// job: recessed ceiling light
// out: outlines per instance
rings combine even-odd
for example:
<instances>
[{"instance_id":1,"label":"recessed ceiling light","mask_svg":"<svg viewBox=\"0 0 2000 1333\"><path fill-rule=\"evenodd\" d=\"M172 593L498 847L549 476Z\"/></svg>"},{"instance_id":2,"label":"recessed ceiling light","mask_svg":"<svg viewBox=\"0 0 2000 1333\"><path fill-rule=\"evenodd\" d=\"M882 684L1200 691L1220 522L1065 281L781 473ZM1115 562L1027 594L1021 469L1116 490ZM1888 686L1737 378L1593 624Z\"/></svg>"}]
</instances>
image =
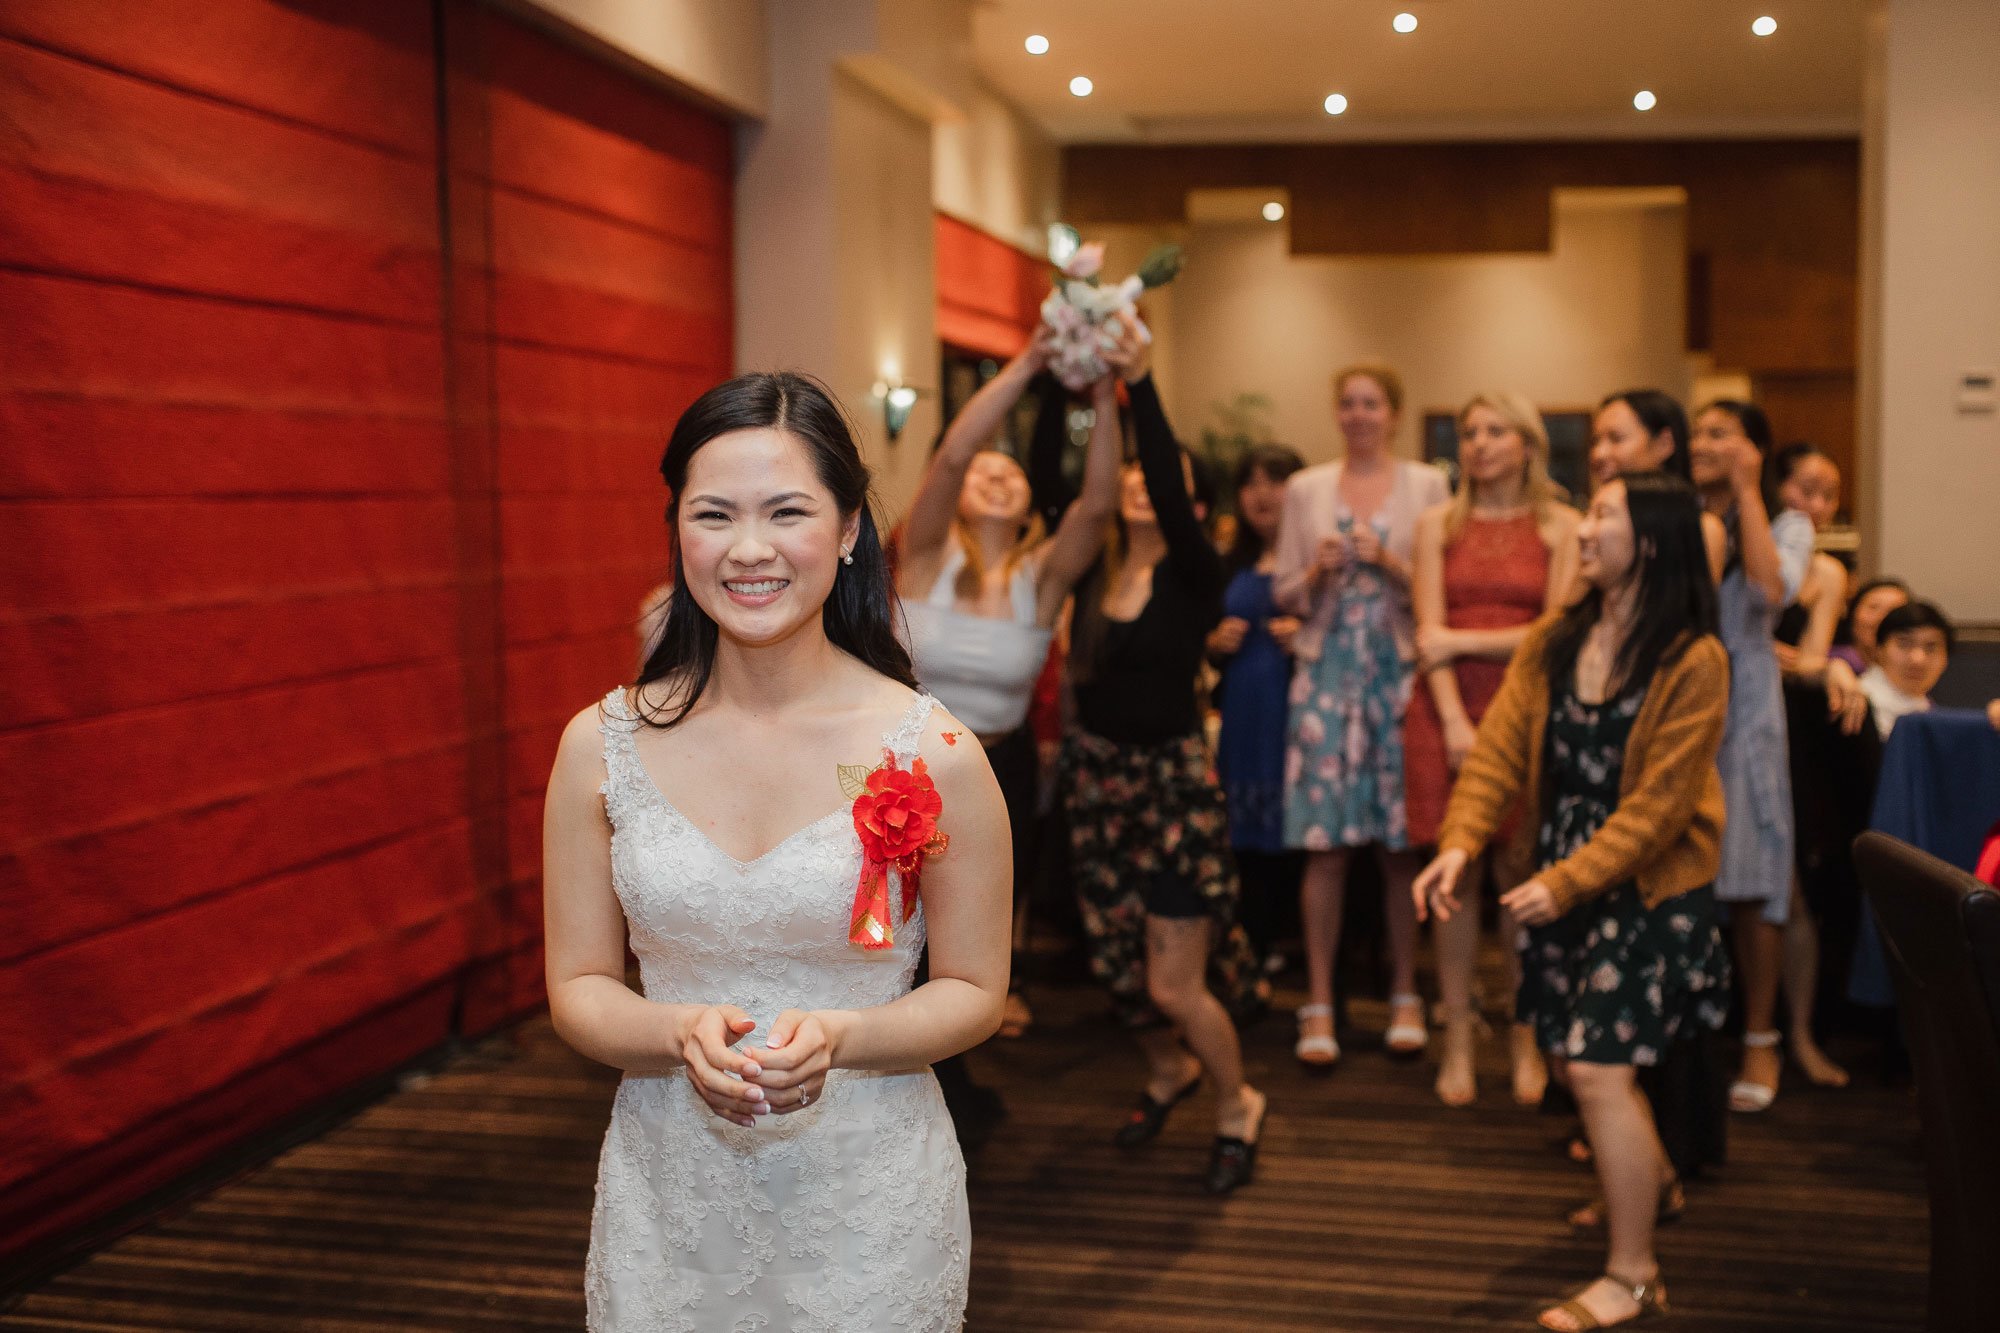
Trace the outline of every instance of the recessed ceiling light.
<instances>
[{"instance_id":1,"label":"recessed ceiling light","mask_svg":"<svg viewBox=\"0 0 2000 1333\"><path fill-rule=\"evenodd\" d=\"M1642 90L1633 97L1633 104L1636 109L1643 112L1653 109L1657 102L1657 98L1651 91Z\"/></svg>"},{"instance_id":2,"label":"recessed ceiling light","mask_svg":"<svg viewBox=\"0 0 2000 1333\"><path fill-rule=\"evenodd\" d=\"M1343 94L1333 93L1326 98L1323 105L1327 115L1341 115L1348 109L1348 100Z\"/></svg>"},{"instance_id":3,"label":"recessed ceiling light","mask_svg":"<svg viewBox=\"0 0 2000 1333\"><path fill-rule=\"evenodd\" d=\"M1285 214L1284 206L1279 202L1274 200L1263 204L1262 215L1266 221L1275 222L1281 220Z\"/></svg>"},{"instance_id":4,"label":"recessed ceiling light","mask_svg":"<svg viewBox=\"0 0 2000 1333\"><path fill-rule=\"evenodd\" d=\"M1094 86L1091 80L1087 77L1079 75L1073 78L1069 84L1069 90L1075 97L1087 97L1092 93Z\"/></svg>"},{"instance_id":5,"label":"recessed ceiling light","mask_svg":"<svg viewBox=\"0 0 2000 1333\"><path fill-rule=\"evenodd\" d=\"M1392 21L1392 26L1396 32L1406 34L1414 31L1418 25L1418 20L1414 14L1407 12L1403 12L1396 15Z\"/></svg>"},{"instance_id":6,"label":"recessed ceiling light","mask_svg":"<svg viewBox=\"0 0 2000 1333\"><path fill-rule=\"evenodd\" d=\"M1035 34L1027 37L1025 41L1025 49L1030 54L1039 55L1047 53L1051 47L1049 41L1045 35Z\"/></svg>"},{"instance_id":7,"label":"recessed ceiling light","mask_svg":"<svg viewBox=\"0 0 2000 1333\"><path fill-rule=\"evenodd\" d=\"M1772 35L1777 30L1777 23L1774 17L1763 16L1756 19L1751 26L1754 35L1761 37Z\"/></svg>"}]
</instances>

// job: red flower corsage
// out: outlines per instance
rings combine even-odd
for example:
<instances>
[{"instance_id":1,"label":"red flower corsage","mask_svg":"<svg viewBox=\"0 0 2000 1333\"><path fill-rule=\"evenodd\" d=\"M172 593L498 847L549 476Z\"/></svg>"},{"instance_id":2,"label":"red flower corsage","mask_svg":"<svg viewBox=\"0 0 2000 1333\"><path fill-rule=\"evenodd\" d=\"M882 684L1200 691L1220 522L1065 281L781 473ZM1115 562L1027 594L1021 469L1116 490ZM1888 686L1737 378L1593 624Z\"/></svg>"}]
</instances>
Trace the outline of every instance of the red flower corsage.
<instances>
[{"instance_id":1,"label":"red flower corsage","mask_svg":"<svg viewBox=\"0 0 2000 1333\"><path fill-rule=\"evenodd\" d=\"M842 765L840 774L843 790L854 797L853 821L865 856L850 921L849 943L871 950L891 948L895 924L907 921L917 902L920 873L926 856L944 853L949 839L936 825L943 803L921 757L913 759L907 771L900 768L894 755L886 753L884 762L873 770ZM901 912L892 914L890 874L893 870L900 889Z\"/></svg>"}]
</instances>

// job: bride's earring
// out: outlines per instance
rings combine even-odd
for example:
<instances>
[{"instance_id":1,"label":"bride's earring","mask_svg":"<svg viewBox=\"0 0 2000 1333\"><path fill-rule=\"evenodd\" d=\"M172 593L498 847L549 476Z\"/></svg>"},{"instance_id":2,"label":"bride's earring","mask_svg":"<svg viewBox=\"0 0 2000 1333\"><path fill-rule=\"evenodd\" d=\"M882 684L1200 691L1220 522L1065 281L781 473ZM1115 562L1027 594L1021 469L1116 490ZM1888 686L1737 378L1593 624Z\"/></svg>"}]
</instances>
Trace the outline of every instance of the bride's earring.
<instances>
[{"instance_id":1,"label":"bride's earring","mask_svg":"<svg viewBox=\"0 0 2000 1333\"><path fill-rule=\"evenodd\" d=\"M841 559L843 564L850 566L853 564L853 557L851 552L843 552Z\"/></svg>"}]
</instances>

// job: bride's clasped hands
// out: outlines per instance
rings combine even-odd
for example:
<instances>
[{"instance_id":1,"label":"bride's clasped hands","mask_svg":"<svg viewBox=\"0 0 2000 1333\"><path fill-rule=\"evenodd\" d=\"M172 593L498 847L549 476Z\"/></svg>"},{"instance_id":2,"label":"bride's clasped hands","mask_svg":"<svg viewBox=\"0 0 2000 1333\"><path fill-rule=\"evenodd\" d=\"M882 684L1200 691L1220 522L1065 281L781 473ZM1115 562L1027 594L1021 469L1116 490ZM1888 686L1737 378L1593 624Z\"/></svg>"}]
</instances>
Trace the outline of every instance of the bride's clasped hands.
<instances>
[{"instance_id":1,"label":"bride's clasped hands","mask_svg":"<svg viewBox=\"0 0 2000 1333\"><path fill-rule=\"evenodd\" d=\"M675 1046L681 1051L686 1076L707 1107L721 1118L744 1127L754 1127L756 1116L790 1114L818 1101L827 1073L834 1067L834 1036L847 1016L840 1011L785 1010L774 1020L762 1046L739 1049L735 1045L755 1031L756 1023L741 1009L731 1005L713 1005L694 1010Z\"/></svg>"}]
</instances>

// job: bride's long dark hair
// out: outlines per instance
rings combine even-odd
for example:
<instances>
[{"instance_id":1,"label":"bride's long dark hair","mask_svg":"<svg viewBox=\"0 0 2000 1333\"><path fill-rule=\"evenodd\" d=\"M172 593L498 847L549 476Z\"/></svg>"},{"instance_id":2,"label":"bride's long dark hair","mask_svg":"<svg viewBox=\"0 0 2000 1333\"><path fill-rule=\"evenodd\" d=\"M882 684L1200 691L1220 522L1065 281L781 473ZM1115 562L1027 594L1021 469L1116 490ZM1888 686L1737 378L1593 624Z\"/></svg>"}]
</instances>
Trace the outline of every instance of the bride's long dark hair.
<instances>
[{"instance_id":1,"label":"bride's long dark hair","mask_svg":"<svg viewBox=\"0 0 2000 1333\"><path fill-rule=\"evenodd\" d=\"M712 676L719 631L715 622L692 597L685 578L678 531L678 511L692 457L716 437L739 430L774 429L792 434L807 447L818 479L830 491L842 518L860 512L859 535L851 550L852 564L840 564L821 613L827 640L880 673L914 689L918 688L908 653L895 632L895 594L870 504L870 477L841 408L829 390L815 378L791 372L743 374L704 393L678 418L659 467L670 495L666 518L674 572L666 618L658 643L644 663L634 689L640 715L650 724L664 728L680 723L699 700ZM671 682L667 701L655 711L644 703L645 686L663 680Z\"/></svg>"}]
</instances>

